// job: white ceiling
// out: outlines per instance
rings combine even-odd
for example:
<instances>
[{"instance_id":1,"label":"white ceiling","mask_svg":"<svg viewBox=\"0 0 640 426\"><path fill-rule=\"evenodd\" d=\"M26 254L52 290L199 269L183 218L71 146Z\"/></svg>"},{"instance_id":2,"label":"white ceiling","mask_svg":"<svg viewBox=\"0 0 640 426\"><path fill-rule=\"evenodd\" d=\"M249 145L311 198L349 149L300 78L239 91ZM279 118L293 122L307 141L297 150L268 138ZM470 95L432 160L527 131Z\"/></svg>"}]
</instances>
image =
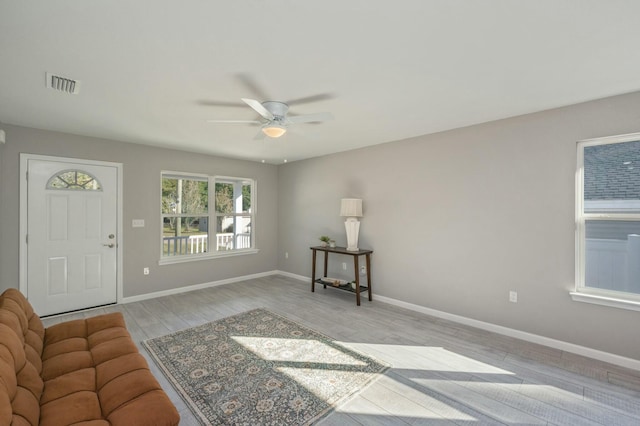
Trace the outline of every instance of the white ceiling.
<instances>
[{"instance_id":1,"label":"white ceiling","mask_svg":"<svg viewBox=\"0 0 640 426\"><path fill-rule=\"evenodd\" d=\"M313 1L291 0L134 0L89 1L83 0L0 0L0 122L5 123L273 163L302 159L640 90L640 24L640 1L600 0L319 0ZM241 97L287 101L318 95L321 101L291 105L291 114L331 112L336 120L320 124L299 124L282 139L253 140L259 128L244 124L211 124L207 119L256 119L258 115L240 101ZM45 71L82 81L79 95L68 95L45 88Z\"/></svg>"}]
</instances>

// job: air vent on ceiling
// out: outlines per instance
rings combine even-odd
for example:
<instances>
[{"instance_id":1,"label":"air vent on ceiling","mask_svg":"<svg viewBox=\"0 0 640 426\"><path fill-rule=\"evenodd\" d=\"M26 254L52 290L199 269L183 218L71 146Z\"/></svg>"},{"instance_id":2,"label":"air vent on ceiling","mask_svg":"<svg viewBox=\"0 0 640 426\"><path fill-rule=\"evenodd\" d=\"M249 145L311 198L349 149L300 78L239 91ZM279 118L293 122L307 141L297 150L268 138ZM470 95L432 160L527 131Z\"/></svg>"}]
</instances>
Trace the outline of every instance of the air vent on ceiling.
<instances>
[{"instance_id":1,"label":"air vent on ceiling","mask_svg":"<svg viewBox=\"0 0 640 426\"><path fill-rule=\"evenodd\" d=\"M71 94L78 94L80 89L80 81L56 75L50 73L46 73L46 87L59 91Z\"/></svg>"}]
</instances>

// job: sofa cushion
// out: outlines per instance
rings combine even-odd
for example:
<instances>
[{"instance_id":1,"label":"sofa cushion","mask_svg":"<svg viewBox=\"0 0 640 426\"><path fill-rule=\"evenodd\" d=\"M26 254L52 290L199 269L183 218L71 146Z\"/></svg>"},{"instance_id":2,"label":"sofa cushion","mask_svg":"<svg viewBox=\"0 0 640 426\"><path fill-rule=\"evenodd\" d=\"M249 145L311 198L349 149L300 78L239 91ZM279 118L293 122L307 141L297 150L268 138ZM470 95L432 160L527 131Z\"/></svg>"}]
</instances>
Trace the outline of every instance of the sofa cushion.
<instances>
[{"instance_id":1,"label":"sofa cushion","mask_svg":"<svg viewBox=\"0 0 640 426\"><path fill-rule=\"evenodd\" d=\"M96 374L94 368L83 368L57 377L46 382L46 392L41 396L40 404L43 405L76 392L87 391L95 391L96 387Z\"/></svg>"},{"instance_id":2,"label":"sofa cushion","mask_svg":"<svg viewBox=\"0 0 640 426\"><path fill-rule=\"evenodd\" d=\"M85 421L99 420L103 418L99 399L94 390L89 391L77 391L44 404L41 407L41 415L40 426L49 426L70 425Z\"/></svg>"},{"instance_id":3,"label":"sofa cushion","mask_svg":"<svg viewBox=\"0 0 640 426\"><path fill-rule=\"evenodd\" d=\"M24 309L23 304L26 300L16 289L6 290L0 300L0 372L2 380L0 380L0 424L30 425L34 426L39 424L40 418L39 401L42 394L44 385L40 373L42 365L41 358L43 329L41 320L30 309Z\"/></svg>"},{"instance_id":4,"label":"sofa cushion","mask_svg":"<svg viewBox=\"0 0 640 426\"><path fill-rule=\"evenodd\" d=\"M68 424L90 426L122 425L175 426L179 421L179 414L150 371L147 363L131 339L121 312L61 323L45 329L29 303L19 291L10 288L0 298L0 425L34 426L39 425L64 425Z\"/></svg>"},{"instance_id":5,"label":"sofa cushion","mask_svg":"<svg viewBox=\"0 0 640 426\"><path fill-rule=\"evenodd\" d=\"M169 401L156 379L151 375L146 361L131 339L121 313L113 313L55 325L46 329L44 341L42 376L45 381L45 386L41 401L42 405L42 422L51 416L58 417L65 407L78 405L75 415L65 414L65 421L76 422L105 418L110 424L126 424L171 425L177 422L177 412L167 414L166 408ZM87 391L95 394L95 401L88 395Z\"/></svg>"},{"instance_id":6,"label":"sofa cushion","mask_svg":"<svg viewBox=\"0 0 640 426\"><path fill-rule=\"evenodd\" d=\"M23 343L14 330L4 324L0 324L0 374L2 378L0 382L0 424L22 424L36 426L39 422L39 399L42 392L42 381L34 367L26 359Z\"/></svg>"},{"instance_id":7,"label":"sofa cushion","mask_svg":"<svg viewBox=\"0 0 640 426\"><path fill-rule=\"evenodd\" d=\"M2 295L2 301L0 307L9 310L18 316L21 322L22 327L22 331L26 345L40 358L42 354L43 346L43 340L45 332L43 323L23 294L18 289L10 288L5 291Z\"/></svg>"}]
</instances>

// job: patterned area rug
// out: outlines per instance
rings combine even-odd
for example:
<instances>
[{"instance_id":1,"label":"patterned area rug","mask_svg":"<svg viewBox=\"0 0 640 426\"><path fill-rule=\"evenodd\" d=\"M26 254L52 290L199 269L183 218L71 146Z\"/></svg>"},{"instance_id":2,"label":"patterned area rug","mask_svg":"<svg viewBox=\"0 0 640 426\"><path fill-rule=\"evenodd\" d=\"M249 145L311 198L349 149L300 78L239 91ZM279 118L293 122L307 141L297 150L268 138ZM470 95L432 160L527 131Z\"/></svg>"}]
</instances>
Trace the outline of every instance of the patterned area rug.
<instances>
[{"instance_id":1,"label":"patterned area rug","mask_svg":"<svg viewBox=\"0 0 640 426\"><path fill-rule=\"evenodd\" d=\"M356 393L387 369L386 365L343 346L326 336L264 309L257 309L206 324L142 342L164 373L204 425L309 425L328 414L337 404Z\"/></svg>"}]
</instances>

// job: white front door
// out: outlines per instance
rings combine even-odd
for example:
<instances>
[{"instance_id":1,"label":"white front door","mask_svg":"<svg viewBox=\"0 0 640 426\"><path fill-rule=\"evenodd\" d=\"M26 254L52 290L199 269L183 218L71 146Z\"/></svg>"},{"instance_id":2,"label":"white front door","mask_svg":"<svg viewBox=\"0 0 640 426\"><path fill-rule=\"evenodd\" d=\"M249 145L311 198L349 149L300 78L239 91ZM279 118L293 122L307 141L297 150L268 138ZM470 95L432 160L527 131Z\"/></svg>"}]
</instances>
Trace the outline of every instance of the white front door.
<instances>
[{"instance_id":1,"label":"white front door","mask_svg":"<svg viewBox=\"0 0 640 426\"><path fill-rule=\"evenodd\" d=\"M48 315L113 303L117 302L118 200L118 167L91 162L37 158L27 160L27 194L26 279L27 297L38 315Z\"/></svg>"}]
</instances>

